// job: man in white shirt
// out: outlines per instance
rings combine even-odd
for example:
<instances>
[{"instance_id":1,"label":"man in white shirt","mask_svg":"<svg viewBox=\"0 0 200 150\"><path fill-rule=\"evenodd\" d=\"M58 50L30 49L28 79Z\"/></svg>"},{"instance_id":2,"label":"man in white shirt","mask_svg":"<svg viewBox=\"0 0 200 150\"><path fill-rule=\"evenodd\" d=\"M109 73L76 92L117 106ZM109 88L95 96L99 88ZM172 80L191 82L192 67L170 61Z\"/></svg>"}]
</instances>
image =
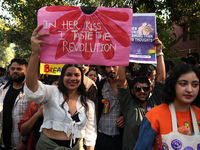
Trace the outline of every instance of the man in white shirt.
<instances>
[{"instance_id":1,"label":"man in white shirt","mask_svg":"<svg viewBox=\"0 0 200 150\"><path fill-rule=\"evenodd\" d=\"M25 111L25 110L29 103L29 101L26 97L23 91L24 81L25 81L26 69L28 63L25 59L21 58L15 58L11 60L10 73L10 81L5 85L0 88L0 106L1 110L0 111L0 129L2 130L0 142L0 150L11 150L16 149L19 144L22 140L22 137L19 132L17 123L21 120Z\"/></svg>"}]
</instances>

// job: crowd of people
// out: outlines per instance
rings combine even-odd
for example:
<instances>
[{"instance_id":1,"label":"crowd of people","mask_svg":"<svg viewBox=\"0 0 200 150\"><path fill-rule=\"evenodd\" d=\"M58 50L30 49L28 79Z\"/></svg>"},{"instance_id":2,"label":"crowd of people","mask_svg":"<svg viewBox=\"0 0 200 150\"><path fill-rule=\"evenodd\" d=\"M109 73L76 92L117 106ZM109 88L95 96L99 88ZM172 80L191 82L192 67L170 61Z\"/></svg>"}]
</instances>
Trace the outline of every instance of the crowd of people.
<instances>
[{"instance_id":1,"label":"crowd of people","mask_svg":"<svg viewBox=\"0 0 200 150\"><path fill-rule=\"evenodd\" d=\"M200 95L199 82L200 78L199 59L198 53L193 52L188 54L187 57L180 59L185 63L176 66L172 60L164 60L162 49L162 42L156 37L153 42L156 47L157 65L147 64L141 64L135 65L131 64L127 67L121 66L100 66L81 64L66 64L62 69L60 76L51 76L49 75L42 79L38 74L39 66L34 64L39 64L40 48L40 43L49 44L45 41L39 39L43 36L49 35L45 33L38 33L42 26L38 26L33 32L31 39L32 53L29 62L22 58L16 58L12 59L11 63L1 76L0 99L0 127L1 131L0 146L0 150L70 150L81 150L85 149L90 150L129 150L172 149L200 149L200 137L199 133L200 125Z\"/></svg>"}]
</instances>

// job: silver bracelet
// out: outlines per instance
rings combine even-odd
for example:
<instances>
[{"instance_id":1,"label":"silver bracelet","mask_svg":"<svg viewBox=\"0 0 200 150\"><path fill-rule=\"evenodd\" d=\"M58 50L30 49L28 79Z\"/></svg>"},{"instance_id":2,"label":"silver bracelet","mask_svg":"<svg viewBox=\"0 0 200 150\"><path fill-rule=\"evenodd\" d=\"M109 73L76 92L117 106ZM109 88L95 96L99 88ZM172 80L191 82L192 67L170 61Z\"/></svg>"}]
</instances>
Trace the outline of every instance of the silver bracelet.
<instances>
[{"instance_id":1,"label":"silver bracelet","mask_svg":"<svg viewBox=\"0 0 200 150\"><path fill-rule=\"evenodd\" d=\"M164 53L162 52L156 54L157 58L159 56L164 56Z\"/></svg>"}]
</instances>

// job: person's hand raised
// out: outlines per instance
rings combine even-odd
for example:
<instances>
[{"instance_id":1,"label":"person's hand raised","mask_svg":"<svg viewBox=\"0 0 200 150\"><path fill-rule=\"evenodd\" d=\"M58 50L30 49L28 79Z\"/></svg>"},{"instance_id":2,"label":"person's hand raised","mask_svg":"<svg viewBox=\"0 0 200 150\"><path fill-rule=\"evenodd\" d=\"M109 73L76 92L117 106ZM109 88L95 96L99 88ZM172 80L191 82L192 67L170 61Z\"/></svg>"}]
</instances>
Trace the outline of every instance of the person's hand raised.
<instances>
[{"instance_id":1,"label":"person's hand raised","mask_svg":"<svg viewBox=\"0 0 200 150\"><path fill-rule=\"evenodd\" d=\"M34 30L32 34L31 39L32 53L36 53L40 54L40 45L41 43L48 44L49 44L49 43L43 40L38 39L42 36L46 36L50 34L48 33L37 33L41 30L39 29L42 29L43 25L41 25L39 26Z\"/></svg>"},{"instance_id":2,"label":"person's hand raised","mask_svg":"<svg viewBox=\"0 0 200 150\"><path fill-rule=\"evenodd\" d=\"M154 46L156 46L156 53L161 53L162 51L162 43L159 39L158 36L158 32L156 35L156 38L152 40L155 41Z\"/></svg>"}]
</instances>

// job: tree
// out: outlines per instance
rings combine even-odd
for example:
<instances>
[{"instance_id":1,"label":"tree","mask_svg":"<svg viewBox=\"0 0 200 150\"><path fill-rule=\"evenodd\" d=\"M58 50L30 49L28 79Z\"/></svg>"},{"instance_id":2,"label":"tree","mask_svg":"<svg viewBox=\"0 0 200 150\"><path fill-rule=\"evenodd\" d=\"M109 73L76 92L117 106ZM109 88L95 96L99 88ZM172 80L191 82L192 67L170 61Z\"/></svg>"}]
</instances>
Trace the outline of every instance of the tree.
<instances>
[{"instance_id":1,"label":"tree","mask_svg":"<svg viewBox=\"0 0 200 150\"><path fill-rule=\"evenodd\" d=\"M5 62L7 60L5 59L6 53L6 47L5 47L1 45L0 46L0 54L1 52L0 58L0 66L2 66L2 63L1 62Z\"/></svg>"},{"instance_id":2,"label":"tree","mask_svg":"<svg viewBox=\"0 0 200 150\"><path fill-rule=\"evenodd\" d=\"M170 49L173 45L177 43L184 35L193 33L198 35L200 31L200 21L199 17L200 13L200 1L193 0L187 1L189 0L79 0L70 0L66 1L58 0L46 0L42 1L36 0L5 0L2 4L3 8L7 10L12 15L15 20L15 24L9 22L7 25L10 29L6 31L5 37L8 43L15 43L16 45L15 49L16 55L22 57L29 58L30 54L30 40L31 34L34 29L37 25L37 10L43 6L58 5L76 5L96 7L99 6L111 7L132 8L134 13L140 12L151 13L156 13L157 19L157 31L159 34L159 38L163 41L165 52L169 57L174 54ZM171 39L170 31L174 29L174 25L186 24L187 29L181 36L175 36Z\"/></svg>"},{"instance_id":3,"label":"tree","mask_svg":"<svg viewBox=\"0 0 200 150\"><path fill-rule=\"evenodd\" d=\"M0 54L1 52L0 61L0 66L3 67L7 67L10 63L10 62L14 57L13 45L10 45L6 47L1 48L3 47L0 45Z\"/></svg>"},{"instance_id":4,"label":"tree","mask_svg":"<svg viewBox=\"0 0 200 150\"><path fill-rule=\"evenodd\" d=\"M1 17L8 21L9 22L5 25L10 29L6 31L4 29L5 34L5 38L8 43L15 43L15 45L16 45L14 49L15 51L16 57L29 58L31 53L31 51L30 38L33 31L37 25L37 10L44 6L55 5L66 5L66 3L61 0L47 0L43 1L35 0L29 0L25 1L21 0L4 0L3 4L2 2L2 7L10 13L14 19L10 21L10 18L6 18L6 17L1 15Z\"/></svg>"},{"instance_id":5,"label":"tree","mask_svg":"<svg viewBox=\"0 0 200 150\"><path fill-rule=\"evenodd\" d=\"M0 66L2 67L6 67L10 62L10 61L14 56L14 52L13 52L11 47L10 47L8 42L6 41L4 37L5 37L5 33L4 30L8 29L5 27L5 23L4 20L0 19L0 42L1 40L0 45Z\"/></svg>"}]
</instances>

